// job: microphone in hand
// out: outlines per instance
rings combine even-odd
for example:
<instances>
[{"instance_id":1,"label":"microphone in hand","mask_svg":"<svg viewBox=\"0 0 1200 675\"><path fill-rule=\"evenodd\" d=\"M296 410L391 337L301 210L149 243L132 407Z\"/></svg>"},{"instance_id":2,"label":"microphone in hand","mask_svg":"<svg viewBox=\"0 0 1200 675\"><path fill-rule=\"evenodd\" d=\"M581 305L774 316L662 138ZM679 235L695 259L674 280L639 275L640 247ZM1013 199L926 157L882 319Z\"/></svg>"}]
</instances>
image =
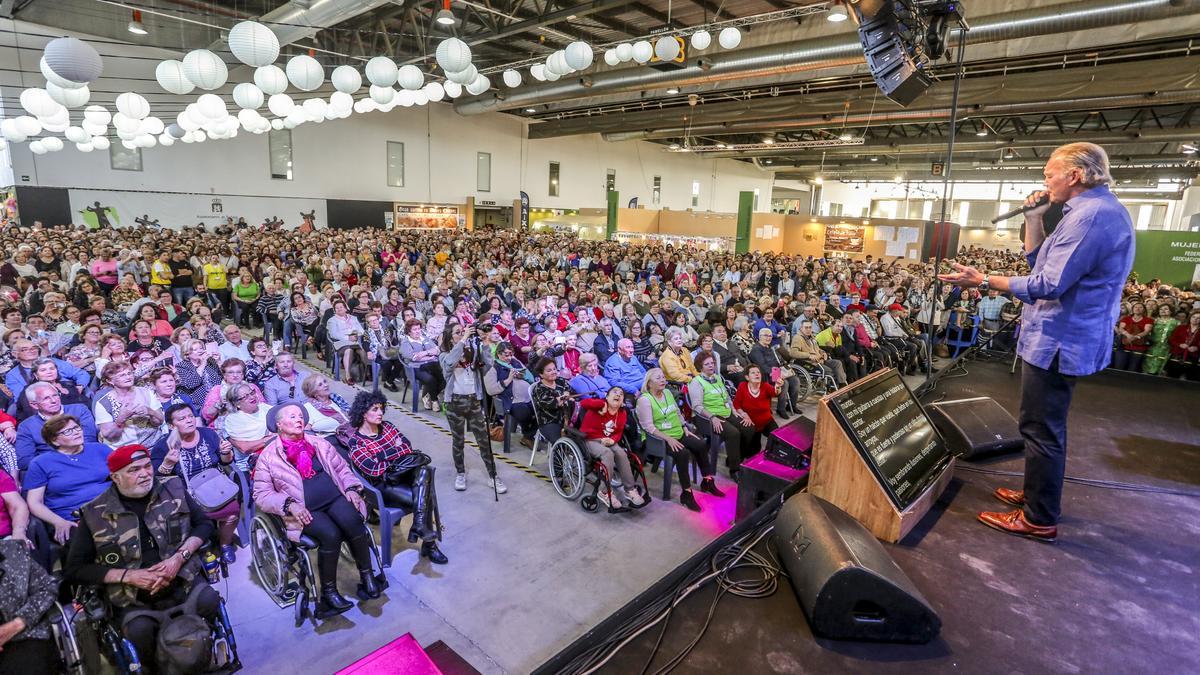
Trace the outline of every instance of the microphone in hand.
<instances>
[{"instance_id":1,"label":"microphone in hand","mask_svg":"<svg viewBox=\"0 0 1200 675\"><path fill-rule=\"evenodd\" d=\"M1008 212L999 215L991 220L992 225L1008 219L1034 211L1046 206L1050 203L1049 193L1042 192L1040 193L1034 193L1026 203L1019 207Z\"/></svg>"}]
</instances>

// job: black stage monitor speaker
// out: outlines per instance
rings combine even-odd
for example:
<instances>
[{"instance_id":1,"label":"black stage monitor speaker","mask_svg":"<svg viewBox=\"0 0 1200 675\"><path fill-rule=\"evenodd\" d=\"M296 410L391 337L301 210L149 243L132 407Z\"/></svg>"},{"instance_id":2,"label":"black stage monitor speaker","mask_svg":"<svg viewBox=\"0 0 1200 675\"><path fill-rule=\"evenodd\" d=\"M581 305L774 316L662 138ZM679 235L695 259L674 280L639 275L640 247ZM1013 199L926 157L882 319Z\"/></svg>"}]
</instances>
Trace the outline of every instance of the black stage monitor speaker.
<instances>
[{"instance_id":1,"label":"black stage monitor speaker","mask_svg":"<svg viewBox=\"0 0 1200 675\"><path fill-rule=\"evenodd\" d=\"M768 438L765 454L765 458L782 465L799 469L807 466L811 458L812 447L814 443L815 423L800 415L794 420L770 433Z\"/></svg>"},{"instance_id":2,"label":"black stage monitor speaker","mask_svg":"<svg viewBox=\"0 0 1200 675\"><path fill-rule=\"evenodd\" d=\"M866 61L874 79L883 94L901 106L908 106L920 97L933 84L933 80L925 71L925 59L917 36L920 20L906 3L897 1L868 21L863 22L858 30Z\"/></svg>"},{"instance_id":3,"label":"black stage monitor speaker","mask_svg":"<svg viewBox=\"0 0 1200 675\"><path fill-rule=\"evenodd\" d=\"M1017 421L1001 406L989 396L947 401L942 401L926 406L927 411L935 426L943 436L950 452L956 456L968 460L990 455L1023 450L1024 442L1020 435Z\"/></svg>"},{"instance_id":4,"label":"black stage monitor speaker","mask_svg":"<svg viewBox=\"0 0 1200 675\"><path fill-rule=\"evenodd\" d=\"M798 493L784 503L775 521L774 534L780 557L789 574L795 592L815 635L836 639L921 643L931 641L940 631L941 621L930 605L870 532L850 516L830 503L807 493Z\"/></svg>"}]
</instances>

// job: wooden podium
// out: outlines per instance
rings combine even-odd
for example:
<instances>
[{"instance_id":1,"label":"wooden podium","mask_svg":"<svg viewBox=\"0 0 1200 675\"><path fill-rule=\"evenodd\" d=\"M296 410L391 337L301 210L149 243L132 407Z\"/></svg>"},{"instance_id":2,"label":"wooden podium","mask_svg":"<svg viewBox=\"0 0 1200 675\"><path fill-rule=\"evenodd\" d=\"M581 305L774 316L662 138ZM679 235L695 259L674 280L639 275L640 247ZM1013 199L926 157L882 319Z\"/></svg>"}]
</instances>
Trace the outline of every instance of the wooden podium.
<instances>
[{"instance_id":1,"label":"wooden podium","mask_svg":"<svg viewBox=\"0 0 1200 675\"><path fill-rule=\"evenodd\" d=\"M930 509L934 501L941 495L953 474L954 463L928 417L894 370L879 371L821 399L818 409L808 491L828 501L850 514L882 541L899 542ZM861 411L882 395L877 393L883 387L892 395L882 402L900 401L886 408L869 409L878 416L862 415L867 427L893 429L876 421L883 417L906 423L891 434L900 438L932 435L929 444L936 444L940 451L928 450L934 471L922 481L919 492L907 499L898 500L896 492L886 485L880 469L867 448L880 440L858 434L841 410L842 405L853 402L854 394L864 392L877 395L851 409ZM885 412L899 408L900 414ZM906 468L916 459L903 464ZM904 388L901 393L895 383Z\"/></svg>"}]
</instances>

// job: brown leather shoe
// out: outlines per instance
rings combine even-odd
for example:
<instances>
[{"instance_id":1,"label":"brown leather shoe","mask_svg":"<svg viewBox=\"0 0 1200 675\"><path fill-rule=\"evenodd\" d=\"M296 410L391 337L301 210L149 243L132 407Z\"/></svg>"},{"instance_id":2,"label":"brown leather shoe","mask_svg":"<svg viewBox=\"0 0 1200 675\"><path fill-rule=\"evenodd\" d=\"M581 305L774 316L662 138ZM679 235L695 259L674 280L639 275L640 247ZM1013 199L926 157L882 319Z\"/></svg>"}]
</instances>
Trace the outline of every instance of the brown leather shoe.
<instances>
[{"instance_id":1,"label":"brown leather shoe","mask_svg":"<svg viewBox=\"0 0 1200 675\"><path fill-rule=\"evenodd\" d=\"M997 489L993 492L993 496L1000 501L1013 506L1019 507L1023 507L1025 502L1023 491L1014 490L1002 487Z\"/></svg>"},{"instance_id":2,"label":"brown leather shoe","mask_svg":"<svg viewBox=\"0 0 1200 675\"><path fill-rule=\"evenodd\" d=\"M983 512L979 514L978 520L991 528L1015 535L1022 536L1039 541L1052 542L1056 540L1057 530L1056 526L1039 526L1028 522L1023 515L1023 510L1019 509L1009 512Z\"/></svg>"}]
</instances>

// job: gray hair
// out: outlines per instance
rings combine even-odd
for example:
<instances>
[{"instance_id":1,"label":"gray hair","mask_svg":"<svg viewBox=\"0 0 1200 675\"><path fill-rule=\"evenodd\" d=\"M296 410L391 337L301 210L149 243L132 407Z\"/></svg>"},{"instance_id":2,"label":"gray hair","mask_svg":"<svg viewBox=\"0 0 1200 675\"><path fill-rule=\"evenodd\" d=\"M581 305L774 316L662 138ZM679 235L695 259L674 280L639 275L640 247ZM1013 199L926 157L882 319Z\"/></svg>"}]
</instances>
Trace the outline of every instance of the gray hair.
<instances>
[{"instance_id":1,"label":"gray hair","mask_svg":"<svg viewBox=\"0 0 1200 675\"><path fill-rule=\"evenodd\" d=\"M24 391L27 401L31 404L36 404L39 398L38 392L48 389L52 391L56 391L54 387L51 383L38 381L27 386Z\"/></svg>"},{"instance_id":2,"label":"gray hair","mask_svg":"<svg viewBox=\"0 0 1200 675\"><path fill-rule=\"evenodd\" d=\"M670 326L666 331L664 337L665 340L669 341L677 335L683 338L683 331L680 327L676 326Z\"/></svg>"},{"instance_id":3,"label":"gray hair","mask_svg":"<svg viewBox=\"0 0 1200 675\"><path fill-rule=\"evenodd\" d=\"M590 352L584 352L580 354L579 360L579 364L581 368L589 364L593 361L599 362L599 357L595 354Z\"/></svg>"},{"instance_id":4,"label":"gray hair","mask_svg":"<svg viewBox=\"0 0 1200 675\"><path fill-rule=\"evenodd\" d=\"M241 398L241 392L248 390L253 390L250 384L243 382L239 382L239 383L230 387L229 388L226 393L226 398L229 403L236 406L239 401L238 399Z\"/></svg>"},{"instance_id":5,"label":"gray hair","mask_svg":"<svg viewBox=\"0 0 1200 675\"><path fill-rule=\"evenodd\" d=\"M1054 150L1050 159L1058 159L1070 168L1079 168L1082 172L1081 183L1089 188L1098 186L1111 184L1112 178L1110 173L1108 156L1103 148L1096 144L1084 142L1065 144Z\"/></svg>"}]
</instances>

